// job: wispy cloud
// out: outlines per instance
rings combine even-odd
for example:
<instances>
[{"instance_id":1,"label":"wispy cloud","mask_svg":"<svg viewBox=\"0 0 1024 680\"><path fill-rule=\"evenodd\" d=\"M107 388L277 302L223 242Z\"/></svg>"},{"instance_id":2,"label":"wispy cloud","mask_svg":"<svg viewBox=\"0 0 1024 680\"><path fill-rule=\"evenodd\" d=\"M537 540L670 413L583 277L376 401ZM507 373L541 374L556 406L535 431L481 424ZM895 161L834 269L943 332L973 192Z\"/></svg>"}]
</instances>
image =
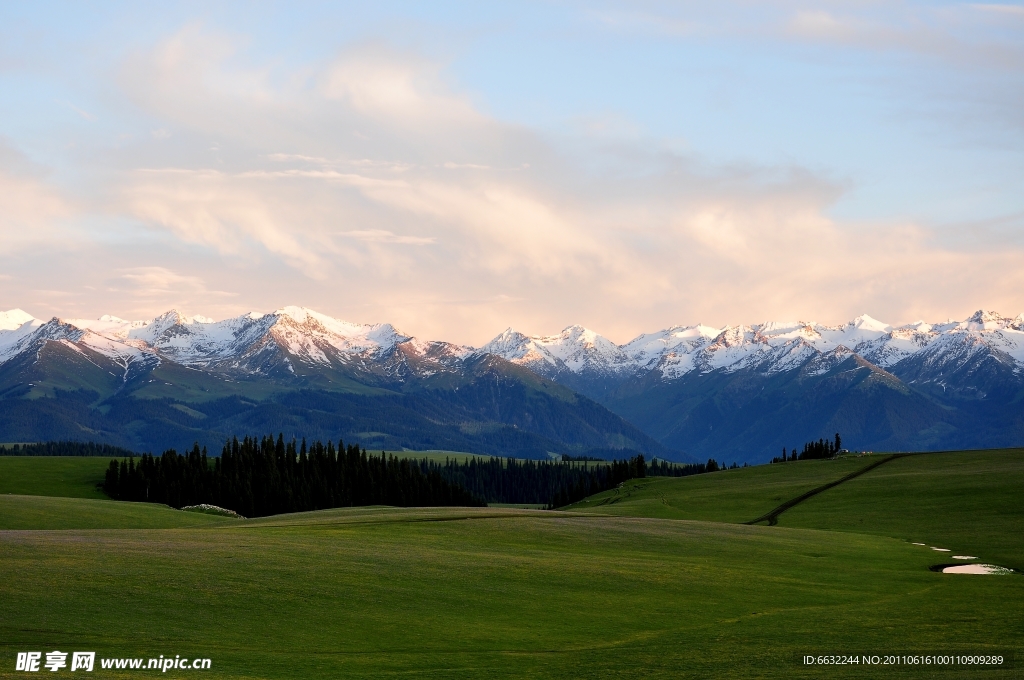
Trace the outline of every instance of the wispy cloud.
<instances>
[{"instance_id":1,"label":"wispy cloud","mask_svg":"<svg viewBox=\"0 0 1024 680\"><path fill-rule=\"evenodd\" d=\"M685 20L665 14L632 10L591 10L586 13L590 19L611 30L626 32L651 33L679 37L689 37L698 33L702 27L698 22Z\"/></svg>"},{"instance_id":2,"label":"wispy cloud","mask_svg":"<svg viewBox=\"0 0 1024 680\"><path fill-rule=\"evenodd\" d=\"M895 3L888 11L867 5L863 8L849 7L842 13L827 9L797 10L784 22L781 34L785 38L834 44L863 50L904 52L936 58L961 66L982 65L1014 71L1024 70L1024 49L1019 32L1010 36L971 29L970 9L991 13L1016 15L1024 9L1018 6L1000 5L972 5L949 9L940 9L928 6L905 6Z\"/></svg>"},{"instance_id":3,"label":"wispy cloud","mask_svg":"<svg viewBox=\"0 0 1024 680\"><path fill-rule=\"evenodd\" d=\"M61 101L57 103L72 111L85 120L91 122L96 121L96 116L76 106L67 102Z\"/></svg>"},{"instance_id":4,"label":"wispy cloud","mask_svg":"<svg viewBox=\"0 0 1024 680\"><path fill-rule=\"evenodd\" d=\"M163 266L140 266L118 269L106 282L106 292L120 298L118 306L123 309L159 309L163 311L173 308L193 310L199 308L204 311L212 307L222 308L224 302L240 296L237 292L212 289L202 277L195 275L183 274Z\"/></svg>"},{"instance_id":5,"label":"wispy cloud","mask_svg":"<svg viewBox=\"0 0 1024 680\"><path fill-rule=\"evenodd\" d=\"M996 4L972 4L971 7L980 11L1019 16L1024 18L1024 6L1020 5Z\"/></svg>"},{"instance_id":6,"label":"wispy cloud","mask_svg":"<svg viewBox=\"0 0 1024 680\"><path fill-rule=\"evenodd\" d=\"M376 229L378 230L356 230L340 232L336 235L365 242L386 243L390 243L410 245L429 245L435 243L436 239L432 237L427 237L407 236L397 235L389 231Z\"/></svg>"},{"instance_id":7,"label":"wispy cloud","mask_svg":"<svg viewBox=\"0 0 1024 680\"><path fill-rule=\"evenodd\" d=\"M454 170L463 169L482 170L486 170L490 169L490 166L481 164L465 163L456 163L448 161L442 165L445 169Z\"/></svg>"}]
</instances>

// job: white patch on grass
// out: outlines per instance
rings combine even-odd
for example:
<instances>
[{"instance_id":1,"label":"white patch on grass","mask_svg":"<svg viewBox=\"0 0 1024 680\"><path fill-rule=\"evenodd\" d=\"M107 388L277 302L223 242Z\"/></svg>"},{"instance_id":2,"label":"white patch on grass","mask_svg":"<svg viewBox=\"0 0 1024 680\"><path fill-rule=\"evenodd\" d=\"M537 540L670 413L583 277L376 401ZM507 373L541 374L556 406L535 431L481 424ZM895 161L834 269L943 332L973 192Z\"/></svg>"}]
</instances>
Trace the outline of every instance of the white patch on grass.
<instances>
[{"instance_id":1,"label":"white patch on grass","mask_svg":"<svg viewBox=\"0 0 1024 680\"><path fill-rule=\"evenodd\" d=\"M1002 575L1012 573L1011 569L994 565L984 564L966 564L964 565L957 565L944 568L942 573L963 574L988 575Z\"/></svg>"},{"instance_id":2,"label":"white patch on grass","mask_svg":"<svg viewBox=\"0 0 1024 680\"><path fill-rule=\"evenodd\" d=\"M952 556L953 559L964 560L973 560L978 558L975 556L957 555Z\"/></svg>"},{"instance_id":3,"label":"white patch on grass","mask_svg":"<svg viewBox=\"0 0 1024 680\"><path fill-rule=\"evenodd\" d=\"M950 549L947 549L935 547L931 547L931 549L935 551L946 552L950 552Z\"/></svg>"}]
</instances>

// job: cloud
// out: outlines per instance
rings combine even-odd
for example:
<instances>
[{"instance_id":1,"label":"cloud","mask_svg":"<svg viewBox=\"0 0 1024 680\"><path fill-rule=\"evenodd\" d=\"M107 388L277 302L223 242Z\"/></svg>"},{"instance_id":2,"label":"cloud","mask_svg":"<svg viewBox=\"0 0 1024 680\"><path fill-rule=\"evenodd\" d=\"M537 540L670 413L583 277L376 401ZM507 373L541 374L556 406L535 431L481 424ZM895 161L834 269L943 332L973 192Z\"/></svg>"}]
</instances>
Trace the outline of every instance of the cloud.
<instances>
[{"instance_id":1,"label":"cloud","mask_svg":"<svg viewBox=\"0 0 1024 680\"><path fill-rule=\"evenodd\" d=\"M1024 6L1018 5L994 4L972 4L971 7L980 11L986 12L990 12L1007 15L1011 15L1024 17Z\"/></svg>"},{"instance_id":2,"label":"cloud","mask_svg":"<svg viewBox=\"0 0 1024 680\"><path fill-rule=\"evenodd\" d=\"M355 231L338 232L339 236L347 237L366 242L370 242L393 243L411 245L428 245L433 243L437 240L432 237L423 237L403 236L397 235L385 230L353 230Z\"/></svg>"},{"instance_id":3,"label":"cloud","mask_svg":"<svg viewBox=\"0 0 1024 680\"><path fill-rule=\"evenodd\" d=\"M108 294L114 294L120 298L118 306L122 309L143 310L157 309L162 312L171 308L222 307L224 301L238 297L238 293L211 289L202 277L195 275L183 274L161 266L140 266L117 269L114 276L107 279L105 289ZM152 316L147 314L143 311L143 316Z\"/></svg>"},{"instance_id":4,"label":"cloud","mask_svg":"<svg viewBox=\"0 0 1024 680\"><path fill-rule=\"evenodd\" d=\"M191 292L204 292L206 288L205 284L201 278L194 276L184 276L164 267L154 266L121 269L119 275L112 280L116 283L120 282L129 286L131 294L141 296L166 295L168 293Z\"/></svg>"},{"instance_id":5,"label":"cloud","mask_svg":"<svg viewBox=\"0 0 1024 680\"><path fill-rule=\"evenodd\" d=\"M283 258L286 262L311 274L322 270L323 261L314 244L307 242L291 220L280 214L291 200L302 200L280 189L267 191L265 183L209 169L154 169L133 172L122 193L123 206L137 219L168 230L184 241L211 247L226 255L245 255L247 250L255 245Z\"/></svg>"},{"instance_id":6,"label":"cloud","mask_svg":"<svg viewBox=\"0 0 1024 680\"><path fill-rule=\"evenodd\" d=\"M795 0L773 0L757 3L734 1L713 3L655 1L639 3L611 3L602 10L585 10L582 14L588 20L616 32L691 43L715 39L740 40L749 47L765 47L777 42L815 44L874 52L895 52L941 59L947 63L968 67L982 65L1013 71L1021 70L1024 57L1019 26L1003 25L995 32L981 16L993 15L1008 19L1024 15L1024 8L1020 5L983 3L973 4L838 1L825 3L808 3Z\"/></svg>"},{"instance_id":7,"label":"cloud","mask_svg":"<svg viewBox=\"0 0 1024 680\"><path fill-rule=\"evenodd\" d=\"M83 119L90 122L94 122L96 120L96 116L90 113L67 102L58 102L58 103L79 115Z\"/></svg>"},{"instance_id":8,"label":"cloud","mask_svg":"<svg viewBox=\"0 0 1024 680\"><path fill-rule=\"evenodd\" d=\"M700 32L704 27L697 22L684 20L664 14L639 11L622 11L610 10L596 11L591 10L586 13L589 18L611 30L632 33L656 34L677 37L690 37Z\"/></svg>"},{"instance_id":9,"label":"cloud","mask_svg":"<svg viewBox=\"0 0 1024 680\"><path fill-rule=\"evenodd\" d=\"M129 56L118 83L148 122L143 130L174 130L174 145L143 133L122 151L103 157L95 201L82 221L94 226L90 266L68 265L75 257L55 258L48 272L74 286L99 285L108 297L89 296L92 306L129 297L133 315L153 315L172 305L213 316L299 303L356 320L392 322L418 335L480 344L509 324L537 332L551 332L580 321L623 342L643 330L699 321L714 325L813 315L836 322L865 311L890 321L953 315L957 309L1021 304L1024 252L1013 247L957 249L942 245L931 230L911 221L852 222L831 215L848 187L827 175L798 167L745 164L722 166L667 150L636 130L610 143L605 135L562 139L490 116L449 78L443 65L371 44L343 51L329 60L287 68L254 60L237 40L188 26L152 49ZM0 166L0 236L5 245L38 229L56 230L82 210L39 176ZM820 12L795 14L788 26L791 39L902 45L906 35L858 18ZM118 248L108 246L114 224L128 224Z\"/></svg>"},{"instance_id":10,"label":"cloud","mask_svg":"<svg viewBox=\"0 0 1024 680\"><path fill-rule=\"evenodd\" d=\"M1024 8L1001 5L969 5L943 9L926 6L893 5L881 8L872 5L854 6L843 14L821 9L795 11L783 24L781 34L784 38L830 44L871 51L901 52L941 59L946 62L963 67L982 66L1020 72L1024 57L1019 32L1007 35L979 29L969 10L981 10L988 13L1015 14Z\"/></svg>"},{"instance_id":11,"label":"cloud","mask_svg":"<svg viewBox=\"0 0 1024 680\"><path fill-rule=\"evenodd\" d=\"M69 201L47 182L46 173L4 140L0 138L0 246L11 251L19 250L41 243L52 242L59 230L59 224L76 212Z\"/></svg>"}]
</instances>

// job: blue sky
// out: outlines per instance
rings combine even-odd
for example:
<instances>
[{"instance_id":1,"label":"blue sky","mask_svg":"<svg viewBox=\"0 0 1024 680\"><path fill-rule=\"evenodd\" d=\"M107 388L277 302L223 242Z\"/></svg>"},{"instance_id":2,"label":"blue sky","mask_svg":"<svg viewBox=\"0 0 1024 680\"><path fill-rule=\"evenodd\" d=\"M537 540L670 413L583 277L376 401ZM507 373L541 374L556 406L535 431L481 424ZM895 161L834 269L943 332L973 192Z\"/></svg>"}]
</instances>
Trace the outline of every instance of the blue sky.
<instances>
[{"instance_id":1,"label":"blue sky","mask_svg":"<svg viewBox=\"0 0 1024 680\"><path fill-rule=\"evenodd\" d=\"M526 332L549 333L579 322L619 340L674 324L754 323L779 318L840 322L865 312L894 324L965 316L981 306L1014 315L1024 309L1024 9L1021 3L779 2L666 3L169 3L157 9L129 3L38 3L0 8L0 308L21 307L36 315L150 317L171 307L217 317L299 303L352 321L389 321L416 335L480 344L510 324Z\"/></svg>"}]
</instances>

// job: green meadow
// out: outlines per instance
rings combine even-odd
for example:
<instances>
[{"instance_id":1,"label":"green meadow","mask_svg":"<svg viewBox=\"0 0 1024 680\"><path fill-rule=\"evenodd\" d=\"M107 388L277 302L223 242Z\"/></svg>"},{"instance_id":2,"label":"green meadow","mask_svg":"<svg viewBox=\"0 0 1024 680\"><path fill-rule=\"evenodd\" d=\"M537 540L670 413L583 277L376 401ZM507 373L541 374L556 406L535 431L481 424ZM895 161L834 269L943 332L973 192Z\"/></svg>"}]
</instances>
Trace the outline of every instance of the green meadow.
<instances>
[{"instance_id":1,"label":"green meadow","mask_svg":"<svg viewBox=\"0 0 1024 680\"><path fill-rule=\"evenodd\" d=\"M3 492L0 509L0 677L25 677L14 671L18 651L87 650L105 657L211 657L212 670L160 673L166 677L295 678L416 678L1018 677L1018 670L942 670L932 667L801 667L797 655L823 653L1008 653L1024 654L1024 576L953 576L928 569L951 558L929 546L968 551L983 561L1017 566L1022 545L1020 491L1024 486L1024 450L920 455L895 460L789 508L774 526L742 524L797 496L870 463L868 458L788 463L682 478L637 480L561 512L509 508L443 509L353 508L242 520L176 511L162 506ZM1 466L7 488L41 489ZM95 677L140 677L158 671L97 671Z\"/></svg>"},{"instance_id":2,"label":"green meadow","mask_svg":"<svg viewBox=\"0 0 1024 680\"><path fill-rule=\"evenodd\" d=\"M1006 450L928 454L896 459L864 475L807 500L779 517L779 525L786 526L851 531L897 537L951 550L956 554L969 554L1024 570L1024 450Z\"/></svg>"},{"instance_id":3,"label":"green meadow","mask_svg":"<svg viewBox=\"0 0 1024 680\"><path fill-rule=\"evenodd\" d=\"M733 469L681 478L665 478L655 477L629 482L621 488L595 495L571 506L570 510L616 515L669 519L683 519L740 523L753 519L789 499L862 468L874 461L874 457L865 456L830 460L821 460Z\"/></svg>"},{"instance_id":4,"label":"green meadow","mask_svg":"<svg viewBox=\"0 0 1024 680\"><path fill-rule=\"evenodd\" d=\"M67 457L49 456L32 457L24 456L0 456L0 494L10 494L102 499L107 497L96 487L104 481L104 475L111 459L104 457L71 456Z\"/></svg>"}]
</instances>

